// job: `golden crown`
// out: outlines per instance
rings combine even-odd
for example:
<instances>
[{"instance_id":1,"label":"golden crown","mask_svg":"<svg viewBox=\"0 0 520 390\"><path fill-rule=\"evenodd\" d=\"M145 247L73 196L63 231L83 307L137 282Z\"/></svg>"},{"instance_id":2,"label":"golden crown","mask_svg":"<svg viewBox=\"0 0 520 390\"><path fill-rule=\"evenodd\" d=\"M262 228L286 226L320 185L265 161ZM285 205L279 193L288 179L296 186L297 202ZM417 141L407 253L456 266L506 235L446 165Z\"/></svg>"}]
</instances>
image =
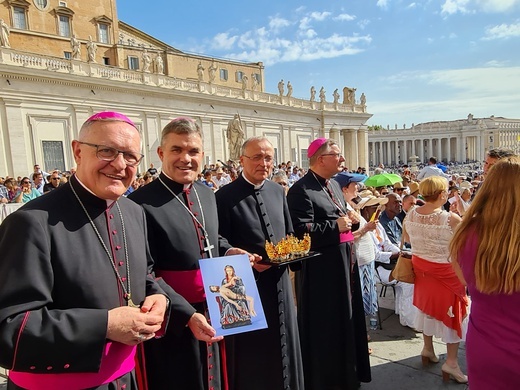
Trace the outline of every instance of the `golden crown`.
<instances>
[{"instance_id":1,"label":"golden crown","mask_svg":"<svg viewBox=\"0 0 520 390\"><path fill-rule=\"evenodd\" d=\"M296 258L304 256L309 253L311 245L311 240L309 234L305 233L302 240L300 240L291 234L279 241L276 245L266 240L265 248L268 256L271 262L282 262L292 260Z\"/></svg>"}]
</instances>

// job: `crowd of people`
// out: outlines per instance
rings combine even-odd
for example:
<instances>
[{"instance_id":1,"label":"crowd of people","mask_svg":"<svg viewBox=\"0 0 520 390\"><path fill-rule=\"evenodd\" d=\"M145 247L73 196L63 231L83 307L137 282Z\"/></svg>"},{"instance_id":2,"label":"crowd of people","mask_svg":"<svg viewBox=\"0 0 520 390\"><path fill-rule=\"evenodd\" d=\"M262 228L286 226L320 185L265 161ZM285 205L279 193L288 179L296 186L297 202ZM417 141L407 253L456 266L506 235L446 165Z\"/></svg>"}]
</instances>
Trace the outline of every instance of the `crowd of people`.
<instances>
[{"instance_id":1,"label":"crowd of people","mask_svg":"<svg viewBox=\"0 0 520 390\"><path fill-rule=\"evenodd\" d=\"M266 137L252 137L243 142L238 160L204 166L202 132L196 121L186 117L175 118L163 129L157 153L162 165L158 170L152 163L145 173L138 174L142 143L139 132L131 120L117 112L101 112L87 119L72 146L78 171L45 173L36 164L30 177L6 178L0 187L1 202L27 202L0 225L0 286L0 364L10 370L8 389L70 388L127 389L305 389L309 390L356 389L371 378L366 317L378 312L376 282L395 286L395 310L402 324L422 333L424 343L420 358L424 366L441 362L434 349L433 336L447 343L447 356L441 368L444 381L470 382L472 390L520 387L515 360L520 342L514 327L518 316L507 309L520 300L520 185L520 159L508 150L494 149L487 152L482 173L476 165L459 167L456 173L438 166L435 156L421 170L401 165L390 174L384 166L376 167L371 178L364 167L348 170L339 145L332 139L316 138L307 149L308 170L288 162L275 165L274 147ZM198 259L246 253L252 267L268 328L224 337L217 336L209 320ZM291 234L310 237L315 258L277 267L264 264L266 240L275 243ZM411 258L415 272L415 284L394 280L391 272L400 256ZM466 340L468 377L460 369L458 354L459 344ZM367 185L377 174L389 180L378 186ZM496 201L503 206L508 218L496 211Z\"/></svg>"}]
</instances>

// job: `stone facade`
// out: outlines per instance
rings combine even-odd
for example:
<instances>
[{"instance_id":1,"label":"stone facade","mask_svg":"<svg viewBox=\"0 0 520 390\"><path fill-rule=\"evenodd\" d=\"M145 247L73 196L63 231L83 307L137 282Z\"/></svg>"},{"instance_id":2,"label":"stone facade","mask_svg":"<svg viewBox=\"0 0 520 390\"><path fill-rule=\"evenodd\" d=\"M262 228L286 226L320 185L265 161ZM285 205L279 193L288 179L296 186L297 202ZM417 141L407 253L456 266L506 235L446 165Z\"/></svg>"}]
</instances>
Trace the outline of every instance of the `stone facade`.
<instances>
[{"instance_id":1,"label":"stone facade","mask_svg":"<svg viewBox=\"0 0 520 390\"><path fill-rule=\"evenodd\" d=\"M58 169L66 170L75 165L69 144L77 135L81 125L94 111L115 110L128 115L142 131L144 158L139 170L144 171L150 163L160 165L156 152L161 130L168 121L177 116L190 116L198 121L204 133L205 162L227 161L229 154L226 136L228 122L236 113L240 114L246 137L261 135L268 137L275 147L277 163L290 160L307 167L306 150L310 142L318 136L334 137L343 148L349 167L368 166L367 132L365 123L372 116L366 112L366 106L357 102L347 104L319 103L293 97L283 97L265 92L263 64L235 62L184 53L118 20L114 0L65 1L5 0L0 8L0 17L11 27L10 48L0 46L0 175L28 175L36 162L46 170ZM90 36L96 44L95 61L89 61L86 44ZM80 42L80 59L72 59L72 33ZM143 72L143 54L146 50L153 60L149 70ZM60 36L63 20L69 20L70 36ZM163 74L157 71L157 54L163 59ZM210 82L209 68L213 65L217 68L214 81ZM20 28L20 15L25 11L26 27ZM250 84L244 89L241 76L247 76ZM196 70L200 63L204 69L201 80ZM253 77L259 77L254 89L252 85ZM48 6L41 11L35 4Z\"/></svg>"},{"instance_id":2,"label":"stone facade","mask_svg":"<svg viewBox=\"0 0 520 390\"><path fill-rule=\"evenodd\" d=\"M431 122L415 125L410 128L397 129L397 124L395 129L375 130L368 131L368 150L370 165L375 167L381 163L388 165L407 164L412 156L417 156L418 162L427 162L430 156L435 156L438 161L451 162L465 162L482 161L487 150L497 147L504 147L512 149L520 154L520 119L510 119L499 117L475 118L470 113L466 119L450 121Z\"/></svg>"}]
</instances>

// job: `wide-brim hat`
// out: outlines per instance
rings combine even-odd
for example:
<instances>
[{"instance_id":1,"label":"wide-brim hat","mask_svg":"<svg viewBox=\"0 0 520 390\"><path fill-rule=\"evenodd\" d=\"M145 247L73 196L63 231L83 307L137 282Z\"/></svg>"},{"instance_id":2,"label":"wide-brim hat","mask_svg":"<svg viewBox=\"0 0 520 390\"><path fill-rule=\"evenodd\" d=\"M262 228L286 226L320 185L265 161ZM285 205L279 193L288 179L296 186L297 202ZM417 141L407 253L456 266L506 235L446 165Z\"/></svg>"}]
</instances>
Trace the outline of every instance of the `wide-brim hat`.
<instances>
[{"instance_id":1,"label":"wide-brim hat","mask_svg":"<svg viewBox=\"0 0 520 390\"><path fill-rule=\"evenodd\" d=\"M362 198L362 200L358 203L358 207L361 209L365 207L367 207L377 205L384 205L388 203L389 199L386 197L379 197L379 198L372 195L369 195L369 196Z\"/></svg>"},{"instance_id":2,"label":"wide-brim hat","mask_svg":"<svg viewBox=\"0 0 520 390\"><path fill-rule=\"evenodd\" d=\"M470 182L466 181L462 181L459 185L460 190L461 189L472 188L473 186Z\"/></svg>"},{"instance_id":3,"label":"wide-brim hat","mask_svg":"<svg viewBox=\"0 0 520 390\"><path fill-rule=\"evenodd\" d=\"M419 191L419 184L416 182L410 182L408 185L410 194L414 194L414 193Z\"/></svg>"}]
</instances>

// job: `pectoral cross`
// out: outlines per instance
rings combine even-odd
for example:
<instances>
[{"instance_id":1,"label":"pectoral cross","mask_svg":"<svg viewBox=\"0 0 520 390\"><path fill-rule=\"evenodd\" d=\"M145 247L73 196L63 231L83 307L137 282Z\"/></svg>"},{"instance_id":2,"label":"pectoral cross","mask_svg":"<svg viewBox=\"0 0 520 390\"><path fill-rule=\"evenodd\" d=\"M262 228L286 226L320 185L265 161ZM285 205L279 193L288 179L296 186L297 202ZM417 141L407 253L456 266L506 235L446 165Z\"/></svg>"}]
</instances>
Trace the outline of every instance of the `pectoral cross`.
<instances>
[{"instance_id":1,"label":"pectoral cross","mask_svg":"<svg viewBox=\"0 0 520 390\"><path fill-rule=\"evenodd\" d=\"M205 237L205 239L204 241L206 245L203 249L204 251L208 253L208 257L211 258L213 257L211 251L214 247L215 246L210 244L208 235L206 233Z\"/></svg>"}]
</instances>

